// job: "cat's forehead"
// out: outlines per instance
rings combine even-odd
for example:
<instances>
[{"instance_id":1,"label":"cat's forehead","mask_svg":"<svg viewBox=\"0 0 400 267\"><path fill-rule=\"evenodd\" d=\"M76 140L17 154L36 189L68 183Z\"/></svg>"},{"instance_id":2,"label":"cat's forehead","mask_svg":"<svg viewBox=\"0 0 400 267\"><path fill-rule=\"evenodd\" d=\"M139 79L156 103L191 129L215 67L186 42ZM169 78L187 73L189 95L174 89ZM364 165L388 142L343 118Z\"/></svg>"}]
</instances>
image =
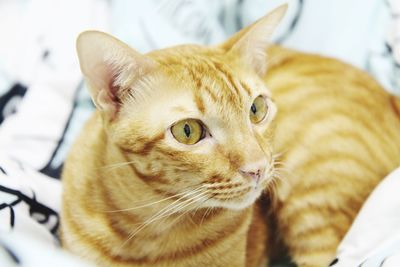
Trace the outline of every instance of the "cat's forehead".
<instances>
[{"instance_id":1,"label":"cat's forehead","mask_svg":"<svg viewBox=\"0 0 400 267\"><path fill-rule=\"evenodd\" d=\"M240 64L220 50L211 48L196 46L182 46L153 52L149 55L159 63L164 77L155 86L160 89L156 91L158 101L157 105L161 112L156 112L158 118L162 112L166 118L168 122L190 117L208 120L225 124L237 124L241 121L247 121L250 108L252 103L257 96L269 94L262 80L252 71ZM176 116L169 116L176 113Z\"/></svg>"},{"instance_id":2,"label":"cat's forehead","mask_svg":"<svg viewBox=\"0 0 400 267\"><path fill-rule=\"evenodd\" d=\"M159 51L152 56L159 62L167 73L170 79L177 84L177 89L192 90L197 98L199 93L205 94L215 102L228 102L237 106L247 98L253 98L261 94L269 95L268 91L259 77L253 72L222 51L217 49L199 46L186 45Z\"/></svg>"}]
</instances>

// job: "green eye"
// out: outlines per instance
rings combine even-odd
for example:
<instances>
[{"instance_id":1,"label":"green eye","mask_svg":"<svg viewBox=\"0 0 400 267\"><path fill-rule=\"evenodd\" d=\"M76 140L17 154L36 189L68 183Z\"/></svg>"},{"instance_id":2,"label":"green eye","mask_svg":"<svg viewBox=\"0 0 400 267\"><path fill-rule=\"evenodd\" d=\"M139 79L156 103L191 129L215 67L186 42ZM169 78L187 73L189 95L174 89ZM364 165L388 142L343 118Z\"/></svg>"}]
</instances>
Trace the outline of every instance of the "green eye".
<instances>
[{"instance_id":1,"label":"green eye","mask_svg":"<svg viewBox=\"0 0 400 267\"><path fill-rule=\"evenodd\" d=\"M193 119L187 119L178 122L171 127L171 132L174 137L178 142L189 145L192 145L204 138L204 133L205 133L203 125L197 120Z\"/></svg>"},{"instance_id":2,"label":"green eye","mask_svg":"<svg viewBox=\"0 0 400 267\"><path fill-rule=\"evenodd\" d=\"M264 119L268 112L268 107L266 102L263 96L258 96L254 101L250 109L250 118L251 122L256 124L257 123L261 122Z\"/></svg>"}]
</instances>

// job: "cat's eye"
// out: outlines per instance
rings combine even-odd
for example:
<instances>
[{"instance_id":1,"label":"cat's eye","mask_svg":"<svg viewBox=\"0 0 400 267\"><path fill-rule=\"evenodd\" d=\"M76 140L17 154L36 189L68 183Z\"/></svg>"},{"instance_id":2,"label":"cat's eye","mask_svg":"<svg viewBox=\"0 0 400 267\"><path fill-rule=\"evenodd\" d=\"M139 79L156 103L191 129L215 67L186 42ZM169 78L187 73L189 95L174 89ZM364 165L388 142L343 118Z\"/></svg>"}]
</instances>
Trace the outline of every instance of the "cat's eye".
<instances>
[{"instance_id":1,"label":"cat's eye","mask_svg":"<svg viewBox=\"0 0 400 267\"><path fill-rule=\"evenodd\" d=\"M265 118L268 113L268 106L266 101L264 97L262 96L258 96L254 101L251 106L250 111L250 119L252 123L259 123Z\"/></svg>"},{"instance_id":2,"label":"cat's eye","mask_svg":"<svg viewBox=\"0 0 400 267\"><path fill-rule=\"evenodd\" d=\"M195 144L205 137L205 130L201 122L197 120L193 119L187 119L178 122L171 127L171 132L175 139L179 142L184 144L191 145Z\"/></svg>"}]
</instances>

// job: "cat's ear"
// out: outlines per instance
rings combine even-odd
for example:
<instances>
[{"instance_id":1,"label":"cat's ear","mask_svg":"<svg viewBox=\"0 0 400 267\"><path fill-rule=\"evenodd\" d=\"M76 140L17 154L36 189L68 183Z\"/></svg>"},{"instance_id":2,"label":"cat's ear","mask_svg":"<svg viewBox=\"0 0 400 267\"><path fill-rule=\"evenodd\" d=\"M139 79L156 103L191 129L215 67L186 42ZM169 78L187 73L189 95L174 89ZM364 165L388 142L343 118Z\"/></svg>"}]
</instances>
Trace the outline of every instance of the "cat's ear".
<instances>
[{"instance_id":1,"label":"cat's ear","mask_svg":"<svg viewBox=\"0 0 400 267\"><path fill-rule=\"evenodd\" d=\"M89 88L92 99L98 109L112 120L116 115L124 98L127 94L135 82L144 75L155 69L157 64L152 60L129 47L127 45L108 34L96 31L87 31L80 34L77 40L77 50L81 69Z\"/></svg>"},{"instance_id":2,"label":"cat's ear","mask_svg":"<svg viewBox=\"0 0 400 267\"><path fill-rule=\"evenodd\" d=\"M278 7L252 24L238 32L225 42L222 44L222 48L231 53L235 54L235 56L239 56L241 61L254 69L258 74L262 75L265 73L267 60L266 51L269 44L270 38L273 32L283 17L286 12L288 5L285 4Z\"/></svg>"}]
</instances>

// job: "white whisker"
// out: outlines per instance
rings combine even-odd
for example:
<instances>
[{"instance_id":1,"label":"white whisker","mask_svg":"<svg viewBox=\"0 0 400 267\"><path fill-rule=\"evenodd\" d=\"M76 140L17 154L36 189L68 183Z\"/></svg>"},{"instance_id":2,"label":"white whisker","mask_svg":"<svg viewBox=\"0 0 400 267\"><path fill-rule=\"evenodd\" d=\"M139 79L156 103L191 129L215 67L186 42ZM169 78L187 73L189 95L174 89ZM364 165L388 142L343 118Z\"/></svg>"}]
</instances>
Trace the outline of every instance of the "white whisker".
<instances>
[{"instance_id":1,"label":"white whisker","mask_svg":"<svg viewBox=\"0 0 400 267\"><path fill-rule=\"evenodd\" d=\"M204 189L201 187L196 189L195 190L184 195L158 212L154 215L152 216L139 226L136 230L129 234L128 239L120 246L120 250L121 249L137 234L151 223L165 217L167 217L181 210L185 207L195 202L196 201L195 199L208 193L207 191L200 192ZM174 204L185 198L194 194L198 194L176 205Z\"/></svg>"},{"instance_id":2,"label":"white whisker","mask_svg":"<svg viewBox=\"0 0 400 267\"><path fill-rule=\"evenodd\" d=\"M151 206L174 198L188 193L192 191L193 190L188 190L183 192L182 192L168 197L154 202L138 206L130 208L122 209L119 210L105 211L111 213L120 212L129 211L138 209Z\"/></svg>"}]
</instances>

